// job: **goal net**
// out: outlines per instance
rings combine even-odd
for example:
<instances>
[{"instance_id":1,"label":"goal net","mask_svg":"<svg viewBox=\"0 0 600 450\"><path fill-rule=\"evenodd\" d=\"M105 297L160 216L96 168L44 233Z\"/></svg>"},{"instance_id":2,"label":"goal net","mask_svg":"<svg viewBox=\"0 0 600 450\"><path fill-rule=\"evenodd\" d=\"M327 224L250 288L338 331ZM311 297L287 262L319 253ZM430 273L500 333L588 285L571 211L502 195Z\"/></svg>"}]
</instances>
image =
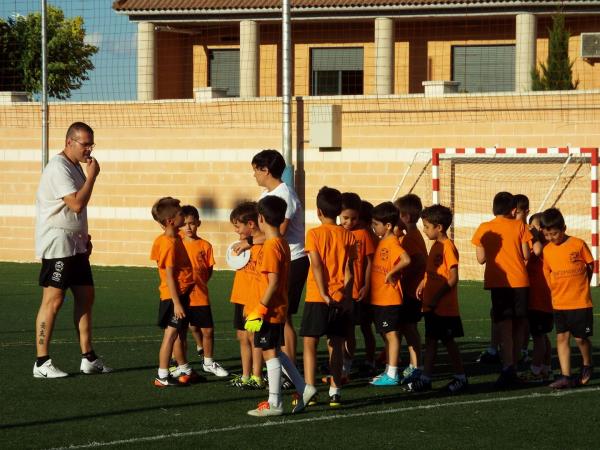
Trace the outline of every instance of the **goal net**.
<instances>
[{"instance_id":1,"label":"goal net","mask_svg":"<svg viewBox=\"0 0 600 450\"><path fill-rule=\"evenodd\" d=\"M493 219L492 203L495 193L502 191L526 195L530 202L530 215L551 207L558 207L565 217L568 233L586 241L591 250L595 260L593 285L597 285L598 263L597 206L597 176L598 148L439 148L432 151L432 202L447 205L454 211L454 221L448 235L455 241L461 256L461 279L483 279L483 267L477 263L471 239L479 223Z\"/></svg>"}]
</instances>

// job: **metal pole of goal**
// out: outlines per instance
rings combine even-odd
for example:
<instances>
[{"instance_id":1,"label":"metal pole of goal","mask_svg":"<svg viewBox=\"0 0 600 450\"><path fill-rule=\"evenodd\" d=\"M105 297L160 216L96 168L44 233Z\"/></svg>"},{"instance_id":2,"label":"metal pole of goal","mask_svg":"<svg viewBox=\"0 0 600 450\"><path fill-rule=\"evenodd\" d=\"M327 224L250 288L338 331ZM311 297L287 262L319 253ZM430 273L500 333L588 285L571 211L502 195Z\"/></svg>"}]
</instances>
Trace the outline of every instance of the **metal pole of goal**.
<instances>
[{"instance_id":1,"label":"metal pole of goal","mask_svg":"<svg viewBox=\"0 0 600 450\"><path fill-rule=\"evenodd\" d=\"M282 151L286 165L286 168L283 175L283 180L289 187L294 188L294 172L292 152L291 106L291 67L292 59L291 36L291 7L290 0L282 0Z\"/></svg>"},{"instance_id":2,"label":"metal pole of goal","mask_svg":"<svg viewBox=\"0 0 600 450\"><path fill-rule=\"evenodd\" d=\"M47 0L41 0L41 7L42 8L41 15L42 19L41 28L41 64L42 84L41 103L42 125L42 171L47 164L49 158L48 149L49 132L48 127L48 98L47 94L48 88L47 83L48 75L47 71L48 67L47 62Z\"/></svg>"}]
</instances>

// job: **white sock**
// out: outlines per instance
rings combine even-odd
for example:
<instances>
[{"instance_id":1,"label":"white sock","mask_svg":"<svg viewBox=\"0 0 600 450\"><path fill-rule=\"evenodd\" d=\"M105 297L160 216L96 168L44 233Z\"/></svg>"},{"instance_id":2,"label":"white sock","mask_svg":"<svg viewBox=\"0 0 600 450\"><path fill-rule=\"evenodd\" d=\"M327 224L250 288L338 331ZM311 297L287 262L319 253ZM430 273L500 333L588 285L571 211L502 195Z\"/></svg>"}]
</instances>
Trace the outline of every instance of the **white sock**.
<instances>
[{"instance_id":1,"label":"white sock","mask_svg":"<svg viewBox=\"0 0 600 450\"><path fill-rule=\"evenodd\" d=\"M285 353L278 351L277 356L279 359L283 369L283 371L290 380L291 380L295 387L297 392L301 395L303 394L306 385L304 380L302 376L296 367Z\"/></svg>"},{"instance_id":2,"label":"white sock","mask_svg":"<svg viewBox=\"0 0 600 450\"><path fill-rule=\"evenodd\" d=\"M160 378L164 378L168 377L169 373L169 371L170 370L166 369L159 368L158 371L158 377Z\"/></svg>"},{"instance_id":3,"label":"white sock","mask_svg":"<svg viewBox=\"0 0 600 450\"><path fill-rule=\"evenodd\" d=\"M329 391L329 396L338 395L341 393L341 388L337 387L330 386Z\"/></svg>"},{"instance_id":4,"label":"white sock","mask_svg":"<svg viewBox=\"0 0 600 450\"><path fill-rule=\"evenodd\" d=\"M277 407L282 407L281 385L281 381L282 369L280 360L276 357L266 361L267 372L268 376L269 394L269 403Z\"/></svg>"},{"instance_id":5,"label":"white sock","mask_svg":"<svg viewBox=\"0 0 600 450\"><path fill-rule=\"evenodd\" d=\"M211 366L212 365L214 361L212 357L211 358L207 357L204 357L204 359L203 364L207 366Z\"/></svg>"},{"instance_id":6,"label":"white sock","mask_svg":"<svg viewBox=\"0 0 600 450\"><path fill-rule=\"evenodd\" d=\"M388 366L386 372L388 376L392 378L396 378L398 374L398 367L392 366Z\"/></svg>"},{"instance_id":7,"label":"white sock","mask_svg":"<svg viewBox=\"0 0 600 450\"><path fill-rule=\"evenodd\" d=\"M189 363L184 363L186 364L180 365L177 367L177 371L181 374L185 374L188 375L191 373L192 369Z\"/></svg>"}]
</instances>

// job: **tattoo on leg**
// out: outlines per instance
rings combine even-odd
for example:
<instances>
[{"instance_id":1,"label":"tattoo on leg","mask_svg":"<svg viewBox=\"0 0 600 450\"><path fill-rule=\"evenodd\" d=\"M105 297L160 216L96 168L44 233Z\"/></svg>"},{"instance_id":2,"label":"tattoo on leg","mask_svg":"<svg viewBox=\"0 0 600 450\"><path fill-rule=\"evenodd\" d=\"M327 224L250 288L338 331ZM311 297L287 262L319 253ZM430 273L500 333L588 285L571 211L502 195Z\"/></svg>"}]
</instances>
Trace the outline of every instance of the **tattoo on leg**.
<instances>
[{"instance_id":1,"label":"tattoo on leg","mask_svg":"<svg viewBox=\"0 0 600 450\"><path fill-rule=\"evenodd\" d=\"M46 326L45 322L42 322L40 325L40 330L38 343L42 345L44 344L46 335L45 329L46 331Z\"/></svg>"}]
</instances>

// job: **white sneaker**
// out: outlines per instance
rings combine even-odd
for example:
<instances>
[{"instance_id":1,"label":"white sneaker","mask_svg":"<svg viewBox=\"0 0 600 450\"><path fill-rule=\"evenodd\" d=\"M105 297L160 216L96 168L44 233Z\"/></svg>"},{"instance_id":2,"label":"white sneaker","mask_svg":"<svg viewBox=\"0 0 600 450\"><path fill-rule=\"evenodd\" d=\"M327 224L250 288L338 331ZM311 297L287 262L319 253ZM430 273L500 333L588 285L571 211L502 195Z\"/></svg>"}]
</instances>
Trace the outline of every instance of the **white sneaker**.
<instances>
[{"instance_id":1,"label":"white sneaker","mask_svg":"<svg viewBox=\"0 0 600 450\"><path fill-rule=\"evenodd\" d=\"M105 365L103 359L99 358L92 362L88 361L86 358L82 358L80 367L80 371L85 374L90 374L109 373L113 371L113 369Z\"/></svg>"},{"instance_id":2,"label":"white sneaker","mask_svg":"<svg viewBox=\"0 0 600 450\"><path fill-rule=\"evenodd\" d=\"M45 363L38 367L36 363L34 363L33 370L33 376L36 378L59 378L66 377L69 375L62 371L53 365L51 358L45 362Z\"/></svg>"},{"instance_id":3,"label":"white sneaker","mask_svg":"<svg viewBox=\"0 0 600 450\"><path fill-rule=\"evenodd\" d=\"M299 397L297 403L294 407L292 411L293 415L300 412L303 411L310 402L317 394L317 390L315 386L307 384L303 392L302 397Z\"/></svg>"},{"instance_id":4,"label":"white sneaker","mask_svg":"<svg viewBox=\"0 0 600 450\"><path fill-rule=\"evenodd\" d=\"M213 364L207 365L203 364L203 371L207 373L211 373L217 376L218 377L227 377L230 373L222 367L219 363L215 362L211 363Z\"/></svg>"},{"instance_id":5,"label":"white sneaker","mask_svg":"<svg viewBox=\"0 0 600 450\"><path fill-rule=\"evenodd\" d=\"M257 408L253 410L248 411L247 414L251 416L260 417L277 416L281 416L283 413L283 407L278 407L271 404L267 401L259 403Z\"/></svg>"}]
</instances>

